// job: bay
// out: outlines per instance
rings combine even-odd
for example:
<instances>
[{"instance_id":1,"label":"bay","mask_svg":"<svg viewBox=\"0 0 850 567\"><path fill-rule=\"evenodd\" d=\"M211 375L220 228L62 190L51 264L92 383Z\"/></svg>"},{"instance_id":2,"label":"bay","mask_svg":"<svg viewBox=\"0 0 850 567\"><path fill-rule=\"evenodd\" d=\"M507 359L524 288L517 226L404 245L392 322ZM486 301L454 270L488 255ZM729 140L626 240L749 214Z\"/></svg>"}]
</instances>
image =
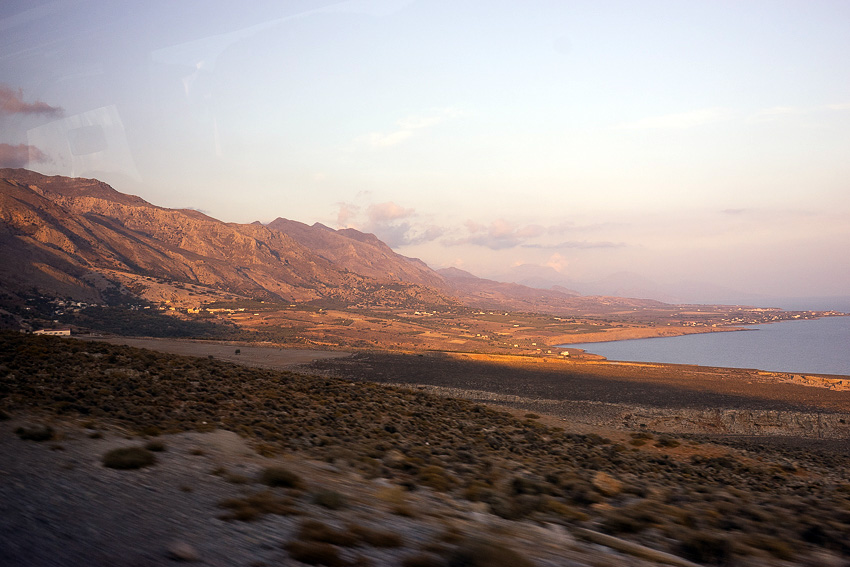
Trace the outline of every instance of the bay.
<instances>
[{"instance_id":1,"label":"bay","mask_svg":"<svg viewBox=\"0 0 850 567\"><path fill-rule=\"evenodd\" d=\"M809 320L796 320L751 326L742 331L708 333L671 337L627 340L601 343L573 343L561 346L583 349L588 352L605 356L608 360L668 363L738 368L752 368L767 371L800 373L850 375L850 315Z\"/></svg>"}]
</instances>

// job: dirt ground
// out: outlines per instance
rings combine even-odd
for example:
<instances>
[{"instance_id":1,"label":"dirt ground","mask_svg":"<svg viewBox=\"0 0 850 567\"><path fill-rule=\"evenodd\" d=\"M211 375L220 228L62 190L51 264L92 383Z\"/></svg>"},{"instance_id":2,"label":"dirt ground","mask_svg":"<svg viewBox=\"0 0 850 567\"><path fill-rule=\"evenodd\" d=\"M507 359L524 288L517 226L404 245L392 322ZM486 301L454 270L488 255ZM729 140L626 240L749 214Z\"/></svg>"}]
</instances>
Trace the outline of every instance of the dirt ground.
<instances>
[{"instance_id":1,"label":"dirt ground","mask_svg":"<svg viewBox=\"0 0 850 567\"><path fill-rule=\"evenodd\" d=\"M286 369L320 359L345 357L351 354L347 352L284 348L268 346L253 346L224 342L175 339L120 337L94 337L78 336L85 340L96 340L116 344L148 349L173 354L202 357L209 356L218 359L255 367L281 369Z\"/></svg>"}]
</instances>

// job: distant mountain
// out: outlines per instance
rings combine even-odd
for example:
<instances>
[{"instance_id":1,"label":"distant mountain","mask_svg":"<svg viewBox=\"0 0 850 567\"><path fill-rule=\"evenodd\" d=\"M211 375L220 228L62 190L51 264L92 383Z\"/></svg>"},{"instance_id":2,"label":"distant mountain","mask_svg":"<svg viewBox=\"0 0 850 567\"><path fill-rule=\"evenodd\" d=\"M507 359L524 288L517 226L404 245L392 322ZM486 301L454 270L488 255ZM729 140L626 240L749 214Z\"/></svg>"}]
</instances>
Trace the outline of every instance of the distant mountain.
<instances>
[{"instance_id":1,"label":"distant mountain","mask_svg":"<svg viewBox=\"0 0 850 567\"><path fill-rule=\"evenodd\" d=\"M541 289L551 289L555 288L562 293L573 296L581 295L581 293L569 288L569 284L565 276L550 266L543 266L532 264L522 264L513 267L495 277L496 280L514 283Z\"/></svg>"},{"instance_id":2,"label":"distant mountain","mask_svg":"<svg viewBox=\"0 0 850 567\"><path fill-rule=\"evenodd\" d=\"M468 272L453 267L436 271L446 279L452 292L463 299L467 304L489 309L506 309L520 311L533 311L563 315L571 315L611 313L621 310L662 305L662 303L653 300L595 296L576 296L574 292L565 293L556 289L540 289L514 283L506 283L477 277Z\"/></svg>"},{"instance_id":3,"label":"distant mountain","mask_svg":"<svg viewBox=\"0 0 850 567\"><path fill-rule=\"evenodd\" d=\"M579 281L561 273L548 266L525 264L510 268L494 276L496 280L517 283L540 289L556 290L572 295L644 298L674 304L709 304L774 305L778 299L764 295L740 292L733 289L701 281L685 281L663 284L630 271L619 271L599 279L588 281Z\"/></svg>"},{"instance_id":4,"label":"distant mountain","mask_svg":"<svg viewBox=\"0 0 850 567\"><path fill-rule=\"evenodd\" d=\"M380 299L392 302L392 293L405 302L412 299L443 304L453 302L436 290L404 281L391 290L375 279L352 272L319 255L285 233L256 224L225 223L196 211L160 208L134 196L123 194L96 180L44 176L27 170L0 169L0 244L2 248L0 283L7 289L22 291L35 287L43 291L85 299L102 295L102 279L125 282L129 277L137 289L145 287L144 276L197 284L255 298L298 301L329 300L349 304Z\"/></svg>"}]
</instances>

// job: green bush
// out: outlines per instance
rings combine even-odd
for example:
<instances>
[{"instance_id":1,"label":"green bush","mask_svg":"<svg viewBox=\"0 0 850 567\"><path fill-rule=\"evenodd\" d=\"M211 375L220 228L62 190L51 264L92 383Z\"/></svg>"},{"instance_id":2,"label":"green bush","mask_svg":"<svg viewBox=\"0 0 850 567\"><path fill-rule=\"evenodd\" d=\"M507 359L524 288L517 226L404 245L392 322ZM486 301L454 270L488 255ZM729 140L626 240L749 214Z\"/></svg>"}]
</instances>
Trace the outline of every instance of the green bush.
<instances>
[{"instance_id":1,"label":"green bush","mask_svg":"<svg viewBox=\"0 0 850 567\"><path fill-rule=\"evenodd\" d=\"M152 452L142 447L127 447L112 450L106 453L103 458L103 464L105 467L122 470L138 469L155 464L156 458Z\"/></svg>"}]
</instances>

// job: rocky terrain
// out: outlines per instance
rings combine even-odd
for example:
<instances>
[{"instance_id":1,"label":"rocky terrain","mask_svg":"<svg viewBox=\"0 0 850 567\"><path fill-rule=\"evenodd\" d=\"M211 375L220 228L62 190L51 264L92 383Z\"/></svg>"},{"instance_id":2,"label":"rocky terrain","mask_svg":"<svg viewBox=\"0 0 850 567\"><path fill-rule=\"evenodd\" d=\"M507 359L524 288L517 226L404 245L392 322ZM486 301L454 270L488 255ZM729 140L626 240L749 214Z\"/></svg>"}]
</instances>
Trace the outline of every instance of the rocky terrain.
<instances>
[{"instance_id":1,"label":"rocky terrain","mask_svg":"<svg viewBox=\"0 0 850 567\"><path fill-rule=\"evenodd\" d=\"M258 223L248 224L225 223L193 210L164 209L134 196L123 194L96 180L44 176L30 171L4 169L0 171L0 201L2 213L0 231L4 259L0 282L9 290L29 290L34 286L43 292L88 300L102 298L104 288L111 286L144 299L150 283L200 286L195 293L226 291L243 297L292 301L328 300L345 303L357 302L366 297L384 299L391 304L415 299L422 304L450 302L439 291L389 275L376 279L356 274L329 260L279 230L272 230ZM405 276L424 269L410 260L411 268ZM386 289L385 283L394 283L394 289Z\"/></svg>"},{"instance_id":2,"label":"rocky terrain","mask_svg":"<svg viewBox=\"0 0 850 567\"><path fill-rule=\"evenodd\" d=\"M845 565L850 517L850 486L846 454L826 447L804 451L754 445L734 447L639 429L589 427L523 410L508 413L469 401L432 395L428 391L359 383L363 373L352 367L336 378L237 366L210 358L190 358L94 342L0 333L0 448L4 456L0 470L0 544L6 564L55 565L154 565L179 560L215 565L611 565ZM382 368L397 382L396 366Z\"/></svg>"}]
</instances>

